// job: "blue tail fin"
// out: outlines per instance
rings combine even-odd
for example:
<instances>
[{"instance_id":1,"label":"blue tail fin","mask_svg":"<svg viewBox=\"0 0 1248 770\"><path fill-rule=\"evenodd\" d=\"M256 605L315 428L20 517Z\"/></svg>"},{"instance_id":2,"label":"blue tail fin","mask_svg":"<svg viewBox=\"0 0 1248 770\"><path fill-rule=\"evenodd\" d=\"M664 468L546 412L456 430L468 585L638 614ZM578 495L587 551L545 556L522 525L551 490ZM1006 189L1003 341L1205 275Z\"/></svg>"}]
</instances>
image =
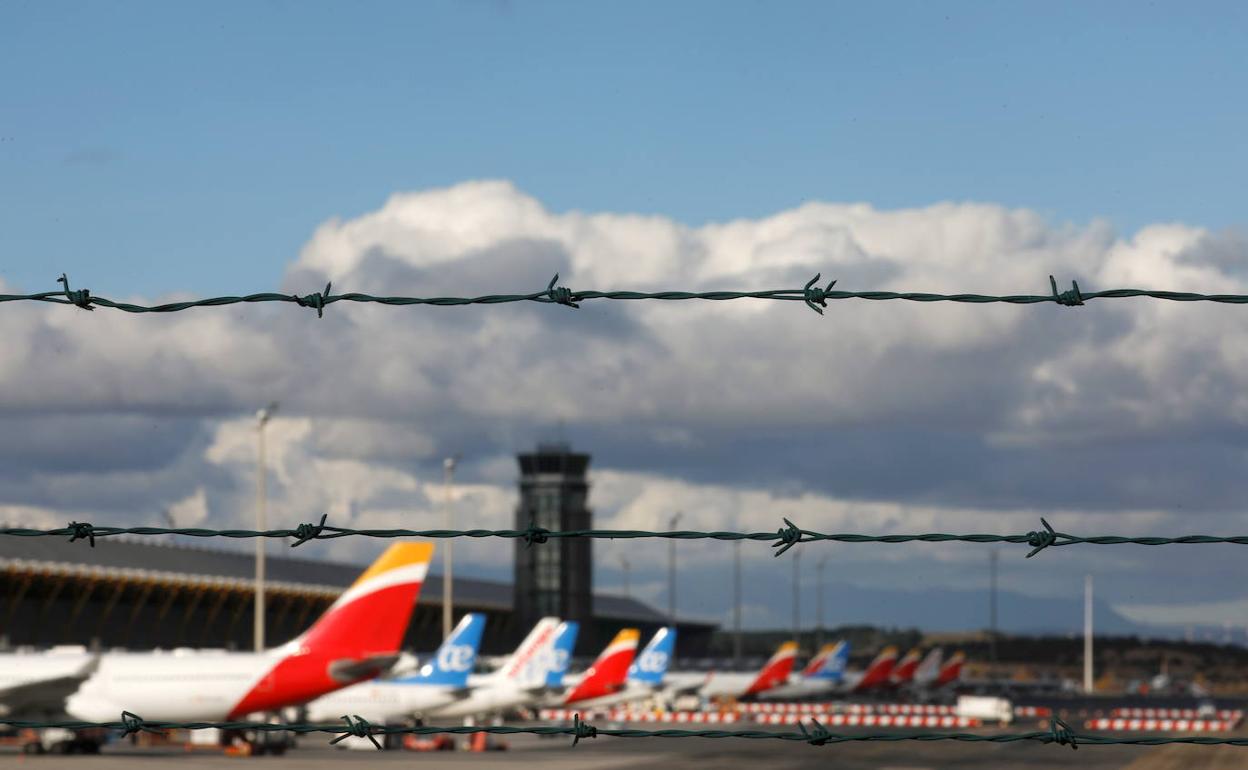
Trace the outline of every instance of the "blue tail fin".
<instances>
[{"instance_id":1,"label":"blue tail fin","mask_svg":"<svg viewBox=\"0 0 1248 770\"><path fill-rule=\"evenodd\" d=\"M565 674L568 670L579 629L579 623L575 621L563 621L557 629L552 645L551 651L553 658L547 673L546 686L550 688L560 688Z\"/></svg>"},{"instance_id":2,"label":"blue tail fin","mask_svg":"<svg viewBox=\"0 0 1248 770\"><path fill-rule=\"evenodd\" d=\"M630 667L627 679L654 686L660 685L673 655L676 636L675 627L665 627L658 630Z\"/></svg>"},{"instance_id":3,"label":"blue tail fin","mask_svg":"<svg viewBox=\"0 0 1248 770\"><path fill-rule=\"evenodd\" d=\"M835 648L827 657L822 667L812 675L812 678L837 682L843 680L848 662L850 646L848 641L842 640L837 643Z\"/></svg>"},{"instance_id":4,"label":"blue tail fin","mask_svg":"<svg viewBox=\"0 0 1248 770\"><path fill-rule=\"evenodd\" d=\"M405 683L446 686L460 688L465 687L469 675L473 670L485 623L485 614L470 613L465 615L438 649L430 661L422 666L418 674L398 680Z\"/></svg>"}]
</instances>

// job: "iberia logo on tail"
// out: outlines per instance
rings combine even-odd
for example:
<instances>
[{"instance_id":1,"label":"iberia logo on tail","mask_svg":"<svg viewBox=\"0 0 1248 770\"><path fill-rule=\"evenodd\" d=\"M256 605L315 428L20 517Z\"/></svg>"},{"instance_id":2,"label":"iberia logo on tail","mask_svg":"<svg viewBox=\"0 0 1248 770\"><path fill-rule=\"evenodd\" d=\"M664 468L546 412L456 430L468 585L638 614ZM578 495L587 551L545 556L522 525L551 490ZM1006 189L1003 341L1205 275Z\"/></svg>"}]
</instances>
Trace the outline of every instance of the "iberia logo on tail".
<instances>
[{"instance_id":1,"label":"iberia logo on tail","mask_svg":"<svg viewBox=\"0 0 1248 770\"><path fill-rule=\"evenodd\" d=\"M585 673L583 678L564 700L565 704L612 694L623 687L628 670L634 659L640 636L639 629L622 629L603 651Z\"/></svg>"},{"instance_id":2,"label":"iberia logo on tail","mask_svg":"<svg viewBox=\"0 0 1248 770\"><path fill-rule=\"evenodd\" d=\"M413 609L427 573L434 549L433 544L404 542L391 545L326 611L309 630L277 650L284 657L232 708L230 717L272 709L278 705L310 700L348 684L373 677L388 668L396 659Z\"/></svg>"},{"instance_id":3,"label":"iberia logo on tail","mask_svg":"<svg viewBox=\"0 0 1248 770\"><path fill-rule=\"evenodd\" d=\"M755 694L776 687L786 682L792 671L798 649L797 642L790 641L782 644L764 666L755 680L743 695Z\"/></svg>"}]
</instances>

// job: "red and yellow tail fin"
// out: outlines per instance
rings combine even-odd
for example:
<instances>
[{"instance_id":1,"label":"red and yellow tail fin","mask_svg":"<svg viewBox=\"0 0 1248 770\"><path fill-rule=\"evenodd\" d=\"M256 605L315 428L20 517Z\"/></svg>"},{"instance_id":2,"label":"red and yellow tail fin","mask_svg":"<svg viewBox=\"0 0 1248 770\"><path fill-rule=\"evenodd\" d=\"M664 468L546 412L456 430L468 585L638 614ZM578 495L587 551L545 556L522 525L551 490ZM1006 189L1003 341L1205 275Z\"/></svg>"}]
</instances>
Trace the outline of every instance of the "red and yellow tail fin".
<instances>
[{"instance_id":1,"label":"red and yellow tail fin","mask_svg":"<svg viewBox=\"0 0 1248 770\"><path fill-rule=\"evenodd\" d=\"M635 656L640 637L639 629L622 629L612 640L585 673L583 678L565 699L568 704L613 693L623 686L628 669L631 665Z\"/></svg>"}]
</instances>

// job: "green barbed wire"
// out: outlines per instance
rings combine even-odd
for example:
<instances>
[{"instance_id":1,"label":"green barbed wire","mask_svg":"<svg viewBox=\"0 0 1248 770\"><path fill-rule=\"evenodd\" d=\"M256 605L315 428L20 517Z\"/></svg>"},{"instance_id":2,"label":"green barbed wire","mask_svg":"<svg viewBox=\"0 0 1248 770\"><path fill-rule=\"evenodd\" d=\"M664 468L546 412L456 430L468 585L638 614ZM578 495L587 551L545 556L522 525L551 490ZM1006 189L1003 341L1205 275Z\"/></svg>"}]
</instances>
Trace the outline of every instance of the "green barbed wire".
<instances>
[{"instance_id":1,"label":"green barbed wire","mask_svg":"<svg viewBox=\"0 0 1248 770\"><path fill-rule=\"evenodd\" d=\"M1061 719L1050 719L1049 730L995 734L907 732L899 733L832 733L815 719L811 719L810 726L800 722L798 731L740 730L639 729L598 727L582 720L577 713L570 725L548 726L428 726L421 724L414 726L374 725L357 715L343 715L344 724L277 723L241 721L150 721L125 711L118 722L0 720L1 724L17 729L118 730L123 737L141 732L158 733L163 730L181 729L190 730L215 729L227 731L288 732L302 735L324 733L337 735L330 743L335 744L349 737L368 738L380 750L376 737L390 735L469 735L482 733L496 735L571 736L575 747L580 740L602 736L622 738L684 738L770 740L807 743L816 746L844 743L917 741L922 742L1010 743L1033 742L1077 748L1081 745L1137 745L1148 746L1178 744L1248 746L1248 738L1226 738L1199 736L1149 736L1127 737L1076 733Z\"/></svg>"},{"instance_id":2,"label":"green barbed wire","mask_svg":"<svg viewBox=\"0 0 1248 770\"><path fill-rule=\"evenodd\" d=\"M85 540L94 548L96 538L124 535L150 536L177 535L200 538L219 537L236 539L259 538L292 539L292 548L312 540L328 540L346 537L450 539L459 538L495 538L523 540L530 546L561 538L706 540L770 542L778 557L799 543L821 542L900 544L914 542L947 542L1024 544L1031 547L1025 558L1030 558L1046 548L1083 544L1098 545L1130 544L1151 546L1185 544L1223 544L1248 545L1248 536L1183 535L1178 537L1101 535L1097 536L1079 536L1057 531L1042 517L1042 529L1022 534L969 534L935 533L873 535L846 533L824 533L800 528L788 519L783 519L785 526L769 532L679 530L663 531L601 529L553 530L532 526L526 529L360 529L327 525L327 515L323 515L319 523L303 523L294 528L260 530L191 528L98 526L85 522L72 522L66 527L47 529L0 527L0 536L25 537L69 537L70 541Z\"/></svg>"},{"instance_id":3,"label":"green barbed wire","mask_svg":"<svg viewBox=\"0 0 1248 770\"><path fill-rule=\"evenodd\" d=\"M599 299L616 300L656 300L669 301L692 300L723 301L745 299L800 301L821 315L828 300L859 299L877 301L947 302L981 304L1000 303L1022 305L1053 303L1065 306L1078 306L1095 299L1143 297L1182 302L1210 302L1228 304L1248 304L1248 295L1200 293L1123 288L1083 293L1074 280L1071 289L1060 292L1054 277L1050 276L1051 293L1018 295L950 294L911 292L833 290L836 280L818 287L822 275L816 274L803 288L744 291L667 291L659 292L572 290L558 284L559 274L555 275L544 289L527 293L453 297L380 296L360 293L331 294L332 283L327 283L324 290L305 295L268 292L237 296L223 296L153 305L120 302L92 294L89 289L71 289L67 276L63 274L57 281L64 286L61 290L19 295L0 295L0 303L26 301L71 305L87 310L103 307L130 313L170 313L201 307L213 307L245 303L291 303L316 310L321 318L326 306L340 302L369 303L390 306L426 305L435 306L487 305L524 302L556 304L577 308L582 301Z\"/></svg>"}]
</instances>

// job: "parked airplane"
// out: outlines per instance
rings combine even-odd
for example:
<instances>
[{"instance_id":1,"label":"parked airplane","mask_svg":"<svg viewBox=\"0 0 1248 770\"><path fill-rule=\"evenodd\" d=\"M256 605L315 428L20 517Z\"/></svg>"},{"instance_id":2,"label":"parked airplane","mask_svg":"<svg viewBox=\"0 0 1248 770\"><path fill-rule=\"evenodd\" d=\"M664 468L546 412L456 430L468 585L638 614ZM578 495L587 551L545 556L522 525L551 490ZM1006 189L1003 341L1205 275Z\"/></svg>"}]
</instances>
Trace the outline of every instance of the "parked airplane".
<instances>
[{"instance_id":1,"label":"parked airplane","mask_svg":"<svg viewBox=\"0 0 1248 770\"><path fill-rule=\"evenodd\" d=\"M922 658L921 650L917 647L911 649L893 668L886 683L894 687L899 687L910 684L914 679Z\"/></svg>"},{"instance_id":2,"label":"parked airplane","mask_svg":"<svg viewBox=\"0 0 1248 770\"><path fill-rule=\"evenodd\" d=\"M563 621L557 629L553 643L550 649L551 660L544 666L547 671L546 687L548 691L555 691L564 686L564 679L570 664L572 654L579 631L579 623L575 621Z\"/></svg>"},{"instance_id":3,"label":"parked airplane","mask_svg":"<svg viewBox=\"0 0 1248 770\"><path fill-rule=\"evenodd\" d=\"M570 685L567 691L559 700L561 705L579 704L614 694L625 688L625 679L635 656L640 633L638 629L622 629L599 655L592 665Z\"/></svg>"},{"instance_id":4,"label":"parked airplane","mask_svg":"<svg viewBox=\"0 0 1248 770\"><path fill-rule=\"evenodd\" d=\"M920 689L927 689L938 677L942 668L943 652L940 648L932 648L916 668L913 680L914 687Z\"/></svg>"},{"instance_id":5,"label":"parked airplane","mask_svg":"<svg viewBox=\"0 0 1248 770\"><path fill-rule=\"evenodd\" d=\"M801 674L790 677L788 682L758 694L760 699L773 700L781 700L803 698L833 692L844 677L849 653L849 643L843 640L833 644L825 644L809 662Z\"/></svg>"},{"instance_id":6,"label":"parked airplane","mask_svg":"<svg viewBox=\"0 0 1248 770\"><path fill-rule=\"evenodd\" d=\"M963 666L965 661L965 656L963 652L959 651L952 656L944 665L931 685L933 687L940 687L948 685L960 680Z\"/></svg>"},{"instance_id":7,"label":"parked airplane","mask_svg":"<svg viewBox=\"0 0 1248 770\"><path fill-rule=\"evenodd\" d=\"M26 718L63 716L65 700L96 670L99 660L98 654L87 651L85 647L58 647L42 653L0 653L0 716L18 715Z\"/></svg>"},{"instance_id":8,"label":"parked airplane","mask_svg":"<svg viewBox=\"0 0 1248 770\"><path fill-rule=\"evenodd\" d=\"M654 694L661 689L663 678L666 673L675 648L676 632L674 627L665 627L658 630L647 645L627 669L627 674L621 687L613 693L576 701L577 706L586 708L603 707L644 699Z\"/></svg>"},{"instance_id":9,"label":"parked airplane","mask_svg":"<svg viewBox=\"0 0 1248 770\"><path fill-rule=\"evenodd\" d=\"M343 714L357 715L374 722L398 721L414 715L422 715L436 708L447 705L466 695L469 676L474 666L485 623L485 615L470 613L465 615L434 654L415 674L394 678L370 680L341 689L319 698L307 706L307 718L315 723L339 720Z\"/></svg>"},{"instance_id":10,"label":"parked airplane","mask_svg":"<svg viewBox=\"0 0 1248 770\"><path fill-rule=\"evenodd\" d=\"M191 651L168 653L111 653L103 656L97 669L65 703L69 716L86 721L117 721L123 709L155 721L234 720L249 714L270 711L306 702L327 693L378 675L394 663L435 547L426 543L396 543L390 547L341 595L308 631L283 646L262 652Z\"/></svg>"},{"instance_id":11,"label":"parked airplane","mask_svg":"<svg viewBox=\"0 0 1248 770\"><path fill-rule=\"evenodd\" d=\"M898 651L895 646L888 646L875 656L863 672L846 672L842 682L841 691L851 693L857 693L872 689L881 687L887 684L897 659Z\"/></svg>"},{"instance_id":12,"label":"parked airplane","mask_svg":"<svg viewBox=\"0 0 1248 770\"><path fill-rule=\"evenodd\" d=\"M552 666L557 664L559 656L555 644L556 638L576 631L552 616L541 619L499 669L488 674L469 677L467 696L429 711L429 717L466 717L496 713L534 703L545 691Z\"/></svg>"},{"instance_id":13,"label":"parked airplane","mask_svg":"<svg viewBox=\"0 0 1248 770\"><path fill-rule=\"evenodd\" d=\"M718 672L686 672L672 673L665 677L664 693L670 698L684 694L695 694L703 698L738 698L757 695L780 685L787 681L792 671L797 651L797 642L788 641L780 645L772 656L758 673Z\"/></svg>"}]
</instances>

